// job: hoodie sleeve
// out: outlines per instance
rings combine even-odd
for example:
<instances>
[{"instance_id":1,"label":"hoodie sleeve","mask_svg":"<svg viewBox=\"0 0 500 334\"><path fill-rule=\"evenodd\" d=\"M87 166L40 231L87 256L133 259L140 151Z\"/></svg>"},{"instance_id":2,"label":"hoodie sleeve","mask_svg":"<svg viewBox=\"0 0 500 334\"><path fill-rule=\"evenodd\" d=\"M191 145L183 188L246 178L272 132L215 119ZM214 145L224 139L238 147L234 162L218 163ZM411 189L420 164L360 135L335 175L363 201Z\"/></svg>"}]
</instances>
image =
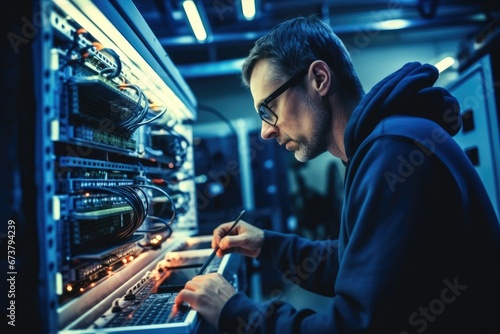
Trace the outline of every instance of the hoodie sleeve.
<instances>
[{"instance_id":1,"label":"hoodie sleeve","mask_svg":"<svg viewBox=\"0 0 500 334\"><path fill-rule=\"evenodd\" d=\"M333 285L330 283L335 281L338 270L338 240L333 240L329 239L323 240L313 241L290 234L284 234L266 230L265 233L264 245L258 259L269 262L277 269L281 272L283 283L293 283L300 286L305 289L326 296L334 296Z\"/></svg>"},{"instance_id":2,"label":"hoodie sleeve","mask_svg":"<svg viewBox=\"0 0 500 334\"><path fill-rule=\"evenodd\" d=\"M323 282L318 272L311 272L311 283L315 277L334 290L333 304L321 314L308 309L296 310L291 304L275 299L261 305L252 301L242 294L237 294L226 303L219 320L219 329L224 333L385 333L405 333L409 323L409 317L423 305L428 304L442 289L443 280L433 281L432 277L445 277L443 264L453 250L451 243L457 228L444 224L436 224L440 218L433 210L437 209L453 218L453 204L457 205L456 198L442 198L452 186L449 175L441 174L439 179L433 178L436 168L444 168L433 155L418 162L418 168L409 168L401 159L417 158L415 154L417 147L414 143L390 137L374 142L357 166L350 166L356 170L347 181L351 184L346 193L347 209L344 213L347 228L343 232L349 241L340 257L340 267L335 281ZM287 247L280 249L273 241L265 252L270 258L285 256L292 258L295 254L286 254ZM392 174L401 176L394 180L387 177ZM411 198L413 192L426 195ZM386 144L398 149L385 150ZM287 267L281 262L282 270ZM298 241L288 241L292 245Z\"/></svg>"}]
</instances>

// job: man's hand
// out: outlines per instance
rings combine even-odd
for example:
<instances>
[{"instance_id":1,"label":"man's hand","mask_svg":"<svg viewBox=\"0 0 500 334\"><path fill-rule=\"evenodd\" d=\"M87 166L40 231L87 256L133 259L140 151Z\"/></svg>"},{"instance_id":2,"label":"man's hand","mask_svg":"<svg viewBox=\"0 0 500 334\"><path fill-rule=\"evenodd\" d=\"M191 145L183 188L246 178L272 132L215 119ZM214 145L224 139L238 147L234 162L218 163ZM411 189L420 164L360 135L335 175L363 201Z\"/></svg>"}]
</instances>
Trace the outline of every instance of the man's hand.
<instances>
[{"instance_id":1,"label":"man's hand","mask_svg":"<svg viewBox=\"0 0 500 334\"><path fill-rule=\"evenodd\" d=\"M218 246L217 256L221 257L227 253L236 252L251 257L257 257L260 253L264 240L264 234L263 230L241 220L232 231L230 235L226 235L233 223L231 222L222 224L215 229L213 233L212 248L214 249Z\"/></svg>"},{"instance_id":2,"label":"man's hand","mask_svg":"<svg viewBox=\"0 0 500 334\"><path fill-rule=\"evenodd\" d=\"M195 276L185 284L184 289L180 291L176 297L174 309L186 301L191 307L191 308L199 312L199 313L204 319L218 330L218 320L223 307L227 301L237 292L231 284L221 275L217 273L210 273L208 274Z\"/></svg>"}]
</instances>

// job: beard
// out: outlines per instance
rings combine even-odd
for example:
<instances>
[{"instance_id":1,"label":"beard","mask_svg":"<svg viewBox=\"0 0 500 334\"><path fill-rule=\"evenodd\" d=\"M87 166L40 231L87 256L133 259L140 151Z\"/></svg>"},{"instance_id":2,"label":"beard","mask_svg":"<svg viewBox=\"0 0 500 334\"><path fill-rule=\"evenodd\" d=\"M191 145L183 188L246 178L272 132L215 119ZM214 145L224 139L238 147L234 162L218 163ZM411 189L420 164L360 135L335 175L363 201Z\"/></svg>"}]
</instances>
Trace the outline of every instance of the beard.
<instances>
[{"instance_id":1,"label":"beard","mask_svg":"<svg viewBox=\"0 0 500 334\"><path fill-rule=\"evenodd\" d=\"M311 113L313 120L313 132L309 138L303 137L298 139L299 148L294 153L296 159L302 163L315 158L327 150L332 131L332 113L328 98L325 99L323 104L320 104L315 101L304 91L301 95L302 102L307 109Z\"/></svg>"}]
</instances>

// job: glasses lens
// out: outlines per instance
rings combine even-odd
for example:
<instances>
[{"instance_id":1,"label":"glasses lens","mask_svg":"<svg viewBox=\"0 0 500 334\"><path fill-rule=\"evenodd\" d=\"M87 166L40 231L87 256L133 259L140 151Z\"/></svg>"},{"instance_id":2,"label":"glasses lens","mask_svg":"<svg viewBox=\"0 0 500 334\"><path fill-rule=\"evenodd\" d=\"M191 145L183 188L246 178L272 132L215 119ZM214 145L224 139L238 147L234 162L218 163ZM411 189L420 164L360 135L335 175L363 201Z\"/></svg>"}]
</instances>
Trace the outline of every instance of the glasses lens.
<instances>
[{"instance_id":1,"label":"glasses lens","mask_svg":"<svg viewBox=\"0 0 500 334\"><path fill-rule=\"evenodd\" d=\"M276 115L267 107L263 104L259 107L259 115L262 120L269 124L274 125L276 122Z\"/></svg>"}]
</instances>

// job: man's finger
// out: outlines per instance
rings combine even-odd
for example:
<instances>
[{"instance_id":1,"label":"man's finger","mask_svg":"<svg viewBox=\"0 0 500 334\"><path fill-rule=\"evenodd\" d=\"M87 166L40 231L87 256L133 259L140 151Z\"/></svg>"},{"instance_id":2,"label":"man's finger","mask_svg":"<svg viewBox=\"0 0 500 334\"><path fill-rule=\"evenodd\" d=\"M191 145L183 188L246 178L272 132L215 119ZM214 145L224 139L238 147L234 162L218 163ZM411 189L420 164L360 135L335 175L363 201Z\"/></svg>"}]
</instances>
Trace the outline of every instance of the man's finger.
<instances>
[{"instance_id":1,"label":"man's finger","mask_svg":"<svg viewBox=\"0 0 500 334\"><path fill-rule=\"evenodd\" d=\"M243 248L245 247L241 247L245 244L247 238L243 235L233 235L231 236L227 236L223 238L222 239L219 243L219 247L223 250L226 250L230 248L235 248L239 247Z\"/></svg>"},{"instance_id":2,"label":"man's finger","mask_svg":"<svg viewBox=\"0 0 500 334\"><path fill-rule=\"evenodd\" d=\"M233 223L228 222L228 223L221 224L216 230L214 230L212 242L212 248L215 248L216 245L220 244L221 239L225 236L226 236L228 230L231 228L232 224Z\"/></svg>"},{"instance_id":3,"label":"man's finger","mask_svg":"<svg viewBox=\"0 0 500 334\"><path fill-rule=\"evenodd\" d=\"M195 292L186 288L184 288L178 293L174 300L174 307L178 307L184 303L189 303L187 304L193 305L193 304L195 300Z\"/></svg>"}]
</instances>

